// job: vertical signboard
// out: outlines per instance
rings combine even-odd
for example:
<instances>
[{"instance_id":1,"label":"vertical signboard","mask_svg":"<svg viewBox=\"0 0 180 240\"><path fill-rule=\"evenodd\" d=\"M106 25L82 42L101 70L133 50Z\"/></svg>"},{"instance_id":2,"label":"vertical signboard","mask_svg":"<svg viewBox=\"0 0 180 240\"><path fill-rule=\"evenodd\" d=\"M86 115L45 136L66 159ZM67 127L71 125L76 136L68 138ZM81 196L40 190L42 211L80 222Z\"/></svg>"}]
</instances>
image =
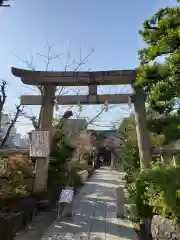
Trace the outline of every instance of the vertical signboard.
<instances>
[{"instance_id":1,"label":"vertical signboard","mask_svg":"<svg viewBox=\"0 0 180 240\"><path fill-rule=\"evenodd\" d=\"M49 135L49 131L32 131L32 136L30 144L30 156L32 157L47 158L50 152Z\"/></svg>"}]
</instances>

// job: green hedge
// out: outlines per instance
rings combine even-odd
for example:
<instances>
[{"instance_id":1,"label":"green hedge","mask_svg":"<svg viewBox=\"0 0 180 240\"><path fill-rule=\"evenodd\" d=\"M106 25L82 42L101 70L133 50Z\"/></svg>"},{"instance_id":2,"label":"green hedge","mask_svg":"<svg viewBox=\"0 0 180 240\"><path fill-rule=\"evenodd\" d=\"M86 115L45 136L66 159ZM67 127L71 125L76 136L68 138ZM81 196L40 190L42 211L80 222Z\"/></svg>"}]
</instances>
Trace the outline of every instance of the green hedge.
<instances>
[{"instance_id":1,"label":"green hedge","mask_svg":"<svg viewBox=\"0 0 180 240\"><path fill-rule=\"evenodd\" d=\"M151 217L152 214L158 214L173 220L175 222L180 222L180 167L170 166L165 166L160 164L155 166L151 169L138 173L134 173L130 172L126 177L127 183L127 187L132 203L136 205L138 215L140 218L145 217Z\"/></svg>"}]
</instances>

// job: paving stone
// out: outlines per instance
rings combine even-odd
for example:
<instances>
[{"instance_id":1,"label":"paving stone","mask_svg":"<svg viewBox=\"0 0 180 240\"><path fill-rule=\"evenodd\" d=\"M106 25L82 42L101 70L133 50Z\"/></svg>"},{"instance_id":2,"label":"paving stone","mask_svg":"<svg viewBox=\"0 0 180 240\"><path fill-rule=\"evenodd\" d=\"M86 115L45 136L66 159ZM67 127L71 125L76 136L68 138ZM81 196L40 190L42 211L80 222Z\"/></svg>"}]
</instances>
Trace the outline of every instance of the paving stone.
<instances>
[{"instance_id":1,"label":"paving stone","mask_svg":"<svg viewBox=\"0 0 180 240\"><path fill-rule=\"evenodd\" d=\"M16 238L16 240L27 240L31 239L36 240L40 239L43 240L62 240L60 239L69 240L67 239L76 240L124 240L137 240L138 238L133 228L132 224L129 220L125 219L116 219L116 187L124 186L124 182L122 179L125 173L120 173L116 171L113 171L106 167L96 170L94 174L82 188L76 197L73 209L74 213L73 218L69 220L67 219L63 219L55 220L48 229L46 225L46 230L44 234L39 239L35 234L35 228L38 228L39 221L42 222L43 215L36 220L35 224L33 224L34 230L33 235L28 233L28 230L25 235L21 235L21 238Z\"/></svg>"}]
</instances>

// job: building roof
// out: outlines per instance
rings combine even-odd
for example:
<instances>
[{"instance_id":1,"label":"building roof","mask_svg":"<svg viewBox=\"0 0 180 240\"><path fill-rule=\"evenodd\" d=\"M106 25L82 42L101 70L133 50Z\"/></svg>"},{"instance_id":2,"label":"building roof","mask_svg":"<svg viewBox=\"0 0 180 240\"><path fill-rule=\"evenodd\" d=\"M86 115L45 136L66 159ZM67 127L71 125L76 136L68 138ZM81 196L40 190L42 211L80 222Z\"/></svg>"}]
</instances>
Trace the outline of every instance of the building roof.
<instances>
[{"instance_id":1,"label":"building roof","mask_svg":"<svg viewBox=\"0 0 180 240\"><path fill-rule=\"evenodd\" d=\"M68 119L65 123L63 129L64 127L65 132L74 133L79 132L85 129L86 129L87 125L87 121L84 119Z\"/></svg>"},{"instance_id":2,"label":"building roof","mask_svg":"<svg viewBox=\"0 0 180 240\"><path fill-rule=\"evenodd\" d=\"M69 143L70 144L73 146L74 146L74 143L77 136L79 136L80 132L85 130L87 127L87 121L84 119L68 119L64 125L63 127L64 131L66 134L66 139Z\"/></svg>"},{"instance_id":3,"label":"building roof","mask_svg":"<svg viewBox=\"0 0 180 240\"><path fill-rule=\"evenodd\" d=\"M91 131L98 133L96 134L99 134L105 138L109 138L113 137L117 138L121 137L119 136L119 132L116 130L96 130L88 129L88 132L92 132Z\"/></svg>"}]
</instances>

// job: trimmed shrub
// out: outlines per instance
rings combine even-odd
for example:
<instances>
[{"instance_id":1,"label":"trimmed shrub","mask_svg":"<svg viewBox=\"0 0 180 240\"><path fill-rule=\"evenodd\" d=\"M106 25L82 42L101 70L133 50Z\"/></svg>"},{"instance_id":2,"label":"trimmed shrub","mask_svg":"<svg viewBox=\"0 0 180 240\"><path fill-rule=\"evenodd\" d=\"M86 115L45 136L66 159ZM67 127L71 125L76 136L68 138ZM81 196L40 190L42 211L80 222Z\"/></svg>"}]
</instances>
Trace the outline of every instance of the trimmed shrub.
<instances>
[{"instance_id":1,"label":"trimmed shrub","mask_svg":"<svg viewBox=\"0 0 180 240\"><path fill-rule=\"evenodd\" d=\"M154 168L138 173L129 175L128 174L126 178L127 182L127 187L132 203L136 204L137 212L139 217L142 218L147 217L151 217L155 213L171 219L175 222L180 222L180 167L176 167L172 165L168 166L161 165L160 163L152 167Z\"/></svg>"},{"instance_id":2,"label":"trimmed shrub","mask_svg":"<svg viewBox=\"0 0 180 240\"><path fill-rule=\"evenodd\" d=\"M5 203L9 201L9 199L21 197L29 195L30 191L29 193L28 187L25 180L27 178L33 178L34 174L33 173L33 168L31 164L29 162L25 161L21 155L16 155L18 156L14 156L8 160L6 159L1 159L0 162L0 183L1 181L0 188L0 201L1 211Z\"/></svg>"}]
</instances>

